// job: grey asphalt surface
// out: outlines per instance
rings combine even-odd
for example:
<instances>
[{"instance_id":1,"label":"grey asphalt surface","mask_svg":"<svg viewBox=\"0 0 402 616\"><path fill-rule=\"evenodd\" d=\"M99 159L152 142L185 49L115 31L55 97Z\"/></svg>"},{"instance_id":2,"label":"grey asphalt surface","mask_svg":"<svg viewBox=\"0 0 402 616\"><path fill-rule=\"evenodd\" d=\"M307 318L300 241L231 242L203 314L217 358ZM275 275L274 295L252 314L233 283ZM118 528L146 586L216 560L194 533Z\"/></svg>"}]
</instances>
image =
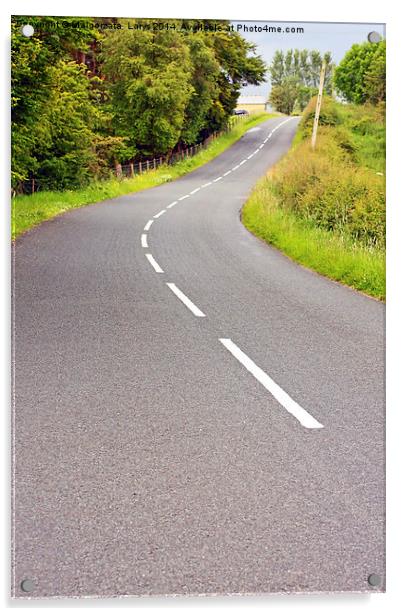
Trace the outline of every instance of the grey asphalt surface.
<instances>
[{"instance_id":1,"label":"grey asphalt surface","mask_svg":"<svg viewBox=\"0 0 402 616\"><path fill-rule=\"evenodd\" d=\"M15 284L14 541L13 596L24 597L255 593L384 590L384 305L304 269L251 235L241 224L239 212L253 185L290 147L298 119L292 119L275 131L265 147L248 161L248 157L284 118L274 118L248 133L220 157L175 182L70 212L33 229L15 243ZM229 338L324 427L313 430L305 428L221 345L220 338ZM147 221L173 201L226 172L246 157L247 162L229 175L185 199L155 220L147 234L149 249L143 249L139 240ZM198 319L166 286L173 282L206 316ZM158 275L144 255L150 252L165 272ZM26 594L19 585L26 579L34 581L34 590ZM368 575L381 575L381 586L370 588Z\"/></svg>"}]
</instances>

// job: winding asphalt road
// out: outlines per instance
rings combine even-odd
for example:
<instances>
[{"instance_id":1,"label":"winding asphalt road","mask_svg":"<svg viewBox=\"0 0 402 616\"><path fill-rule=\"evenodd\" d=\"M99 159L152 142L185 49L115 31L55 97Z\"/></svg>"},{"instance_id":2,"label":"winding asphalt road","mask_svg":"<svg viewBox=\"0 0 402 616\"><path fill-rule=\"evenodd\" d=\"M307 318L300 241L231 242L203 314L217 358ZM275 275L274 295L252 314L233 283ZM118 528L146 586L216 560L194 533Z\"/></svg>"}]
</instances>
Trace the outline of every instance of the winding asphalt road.
<instances>
[{"instance_id":1,"label":"winding asphalt road","mask_svg":"<svg viewBox=\"0 0 402 616\"><path fill-rule=\"evenodd\" d=\"M240 223L239 212L253 185L290 147L298 119L275 118L249 131L226 152L203 167L172 183L67 213L25 234L15 243L15 281L14 546L13 595L26 597L299 592L384 590L384 305L306 270L251 235ZM368 576L380 575L380 585L370 586ZM19 584L30 579L34 587L26 593Z\"/></svg>"}]
</instances>

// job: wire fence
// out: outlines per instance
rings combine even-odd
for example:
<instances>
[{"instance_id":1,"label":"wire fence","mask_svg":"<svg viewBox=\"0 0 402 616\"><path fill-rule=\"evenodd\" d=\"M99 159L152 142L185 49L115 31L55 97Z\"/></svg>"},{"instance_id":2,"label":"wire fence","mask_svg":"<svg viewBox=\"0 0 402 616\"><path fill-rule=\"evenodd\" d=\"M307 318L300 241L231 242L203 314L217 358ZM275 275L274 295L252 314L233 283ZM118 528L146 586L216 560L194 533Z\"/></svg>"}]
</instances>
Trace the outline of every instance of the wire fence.
<instances>
[{"instance_id":1,"label":"wire fence","mask_svg":"<svg viewBox=\"0 0 402 616\"><path fill-rule=\"evenodd\" d=\"M109 169L110 176L119 178L117 179L131 178L156 169L164 165L169 166L181 161L191 158L206 148L215 140L219 137L229 132L238 124L244 121L249 116L245 115L237 115L231 117L226 127L219 131L214 132L201 142L178 150L167 156L161 156L148 159L127 162L122 164L118 163ZM18 190L13 194L32 194L40 191L46 189L46 181L35 178L31 178L20 183Z\"/></svg>"}]
</instances>

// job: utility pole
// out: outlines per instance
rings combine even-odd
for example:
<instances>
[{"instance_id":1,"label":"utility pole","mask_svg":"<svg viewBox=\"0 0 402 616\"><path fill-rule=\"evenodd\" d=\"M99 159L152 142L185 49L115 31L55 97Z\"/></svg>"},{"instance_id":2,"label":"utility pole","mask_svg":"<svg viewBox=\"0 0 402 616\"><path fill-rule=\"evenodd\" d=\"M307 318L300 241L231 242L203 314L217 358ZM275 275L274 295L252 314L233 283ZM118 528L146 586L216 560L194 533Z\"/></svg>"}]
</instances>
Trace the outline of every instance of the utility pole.
<instances>
[{"instance_id":1,"label":"utility pole","mask_svg":"<svg viewBox=\"0 0 402 616\"><path fill-rule=\"evenodd\" d=\"M326 67L326 62L327 61L323 60L320 76L319 89L317 99L313 128L311 146L312 144L312 149L315 149L317 133L320 112L321 106L324 83Z\"/></svg>"}]
</instances>

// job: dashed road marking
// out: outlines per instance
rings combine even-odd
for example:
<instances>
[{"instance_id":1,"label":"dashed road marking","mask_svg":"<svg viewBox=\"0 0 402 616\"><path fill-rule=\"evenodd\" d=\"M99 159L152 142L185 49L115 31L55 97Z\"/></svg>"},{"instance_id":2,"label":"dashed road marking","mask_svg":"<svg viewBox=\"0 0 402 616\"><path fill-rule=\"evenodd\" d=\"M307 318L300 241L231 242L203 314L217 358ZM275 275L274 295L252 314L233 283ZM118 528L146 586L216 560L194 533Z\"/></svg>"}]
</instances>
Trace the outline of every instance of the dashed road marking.
<instances>
[{"instance_id":1,"label":"dashed road marking","mask_svg":"<svg viewBox=\"0 0 402 616\"><path fill-rule=\"evenodd\" d=\"M153 220L149 220L146 224L144 228L145 231L148 231L153 223L154 222Z\"/></svg>"},{"instance_id":2,"label":"dashed road marking","mask_svg":"<svg viewBox=\"0 0 402 616\"><path fill-rule=\"evenodd\" d=\"M187 194L183 196L178 199L178 201L181 201L189 197L191 195Z\"/></svg>"},{"instance_id":3,"label":"dashed road marking","mask_svg":"<svg viewBox=\"0 0 402 616\"><path fill-rule=\"evenodd\" d=\"M247 162L246 158L245 160L243 160L239 163L239 167L240 166L246 163Z\"/></svg>"},{"instance_id":4,"label":"dashed road marking","mask_svg":"<svg viewBox=\"0 0 402 616\"><path fill-rule=\"evenodd\" d=\"M187 296L173 283L166 283L171 290L187 307L195 316L200 317L205 317L205 315Z\"/></svg>"},{"instance_id":5,"label":"dashed road marking","mask_svg":"<svg viewBox=\"0 0 402 616\"><path fill-rule=\"evenodd\" d=\"M211 185L212 183L212 181L208 182L202 185L201 188L204 188Z\"/></svg>"},{"instance_id":6,"label":"dashed road marking","mask_svg":"<svg viewBox=\"0 0 402 616\"><path fill-rule=\"evenodd\" d=\"M166 213L166 210L164 209L162 210L152 218L156 219L159 218L161 216L165 213Z\"/></svg>"},{"instance_id":7,"label":"dashed road marking","mask_svg":"<svg viewBox=\"0 0 402 616\"><path fill-rule=\"evenodd\" d=\"M157 273L164 273L163 269L162 269L153 257L152 254L146 253L146 257L154 269Z\"/></svg>"},{"instance_id":8,"label":"dashed road marking","mask_svg":"<svg viewBox=\"0 0 402 616\"><path fill-rule=\"evenodd\" d=\"M190 195L192 195L198 192L201 188L199 187L190 192Z\"/></svg>"},{"instance_id":9,"label":"dashed road marking","mask_svg":"<svg viewBox=\"0 0 402 616\"><path fill-rule=\"evenodd\" d=\"M141 246L144 248L148 248L147 236L146 234L142 234L141 237Z\"/></svg>"},{"instance_id":10,"label":"dashed road marking","mask_svg":"<svg viewBox=\"0 0 402 616\"><path fill-rule=\"evenodd\" d=\"M220 338L219 340L232 355L260 382L285 409L299 421L301 425L307 428L312 429L322 428L323 426L311 415L297 403L276 383L260 368L230 339Z\"/></svg>"},{"instance_id":11,"label":"dashed road marking","mask_svg":"<svg viewBox=\"0 0 402 616\"><path fill-rule=\"evenodd\" d=\"M214 183L220 181L222 178L222 176L218 176L220 177L214 179L213 182Z\"/></svg>"},{"instance_id":12,"label":"dashed road marking","mask_svg":"<svg viewBox=\"0 0 402 616\"><path fill-rule=\"evenodd\" d=\"M232 168L232 171L234 171L238 169L240 165L239 164L235 166Z\"/></svg>"},{"instance_id":13,"label":"dashed road marking","mask_svg":"<svg viewBox=\"0 0 402 616\"><path fill-rule=\"evenodd\" d=\"M178 202L179 201L175 201L171 203L166 207L169 209L175 206Z\"/></svg>"},{"instance_id":14,"label":"dashed road marking","mask_svg":"<svg viewBox=\"0 0 402 616\"><path fill-rule=\"evenodd\" d=\"M227 171L227 172L223 174L223 177L225 177L231 173L233 171L231 170Z\"/></svg>"}]
</instances>

